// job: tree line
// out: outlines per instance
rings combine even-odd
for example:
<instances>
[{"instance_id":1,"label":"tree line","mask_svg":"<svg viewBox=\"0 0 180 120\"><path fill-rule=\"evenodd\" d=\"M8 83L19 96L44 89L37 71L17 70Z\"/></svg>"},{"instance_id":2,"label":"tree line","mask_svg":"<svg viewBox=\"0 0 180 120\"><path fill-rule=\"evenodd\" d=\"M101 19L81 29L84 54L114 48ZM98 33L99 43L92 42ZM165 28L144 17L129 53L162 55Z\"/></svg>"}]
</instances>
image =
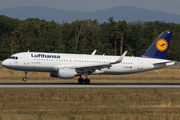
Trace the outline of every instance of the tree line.
<instances>
[{"instance_id":1,"label":"tree line","mask_svg":"<svg viewBox=\"0 0 180 120\"><path fill-rule=\"evenodd\" d=\"M86 20L77 20L71 23L64 22L63 25L53 21L47 21L42 19L36 18L29 18L25 20L14 19L3 15L0 15L0 60L3 60L9 57L12 53L25 52L29 50L35 52L45 52L66 53L91 54L96 48L98 54L100 55L105 53L107 55L119 55L126 50L128 50L127 55L132 56L138 56L144 53L149 47L158 37L163 32L167 30L169 31L173 31L172 39L168 50L167 59L176 60L180 61L180 48L179 50L180 42L180 24L172 23L166 23L162 21L153 21L155 22L148 21L144 22L139 20L127 23L125 20L116 22L111 16L108 21L100 24L97 19L93 20L90 19ZM11 49L13 45L13 50ZM116 47L116 52L114 51Z\"/></svg>"}]
</instances>

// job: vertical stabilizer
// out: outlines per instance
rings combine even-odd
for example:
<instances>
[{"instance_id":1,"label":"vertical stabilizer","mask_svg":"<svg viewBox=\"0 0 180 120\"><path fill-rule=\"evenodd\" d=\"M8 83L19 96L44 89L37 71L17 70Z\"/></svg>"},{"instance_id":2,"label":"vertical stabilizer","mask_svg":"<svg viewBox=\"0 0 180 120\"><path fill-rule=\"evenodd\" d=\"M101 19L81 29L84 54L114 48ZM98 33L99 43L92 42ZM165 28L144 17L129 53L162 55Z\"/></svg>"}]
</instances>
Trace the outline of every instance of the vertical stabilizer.
<instances>
[{"instance_id":1,"label":"vertical stabilizer","mask_svg":"<svg viewBox=\"0 0 180 120\"><path fill-rule=\"evenodd\" d=\"M166 57L170 42L172 35L173 32L171 31L167 31L163 32L160 36L149 48L144 54L139 57L155 58L164 59L166 58Z\"/></svg>"}]
</instances>

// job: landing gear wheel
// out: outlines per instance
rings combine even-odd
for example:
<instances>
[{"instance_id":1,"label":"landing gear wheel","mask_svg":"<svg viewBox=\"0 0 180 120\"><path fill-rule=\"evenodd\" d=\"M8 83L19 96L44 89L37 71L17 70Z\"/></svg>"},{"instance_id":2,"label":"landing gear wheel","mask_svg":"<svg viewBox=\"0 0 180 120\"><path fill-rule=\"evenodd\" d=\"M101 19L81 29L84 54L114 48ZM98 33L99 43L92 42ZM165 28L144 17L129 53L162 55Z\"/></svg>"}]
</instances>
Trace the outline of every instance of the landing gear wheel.
<instances>
[{"instance_id":1,"label":"landing gear wheel","mask_svg":"<svg viewBox=\"0 0 180 120\"><path fill-rule=\"evenodd\" d=\"M28 71L25 71L25 78L24 76L23 81L24 81L28 80L26 78Z\"/></svg>"},{"instance_id":2,"label":"landing gear wheel","mask_svg":"<svg viewBox=\"0 0 180 120\"><path fill-rule=\"evenodd\" d=\"M26 81L28 79L24 78L23 77L23 81Z\"/></svg>"},{"instance_id":3,"label":"landing gear wheel","mask_svg":"<svg viewBox=\"0 0 180 120\"><path fill-rule=\"evenodd\" d=\"M89 84L90 82L90 80L89 79L85 79L85 84Z\"/></svg>"},{"instance_id":4,"label":"landing gear wheel","mask_svg":"<svg viewBox=\"0 0 180 120\"><path fill-rule=\"evenodd\" d=\"M83 84L84 80L83 78L79 78L78 81L80 84Z\"/></svg>"}]
</instances>

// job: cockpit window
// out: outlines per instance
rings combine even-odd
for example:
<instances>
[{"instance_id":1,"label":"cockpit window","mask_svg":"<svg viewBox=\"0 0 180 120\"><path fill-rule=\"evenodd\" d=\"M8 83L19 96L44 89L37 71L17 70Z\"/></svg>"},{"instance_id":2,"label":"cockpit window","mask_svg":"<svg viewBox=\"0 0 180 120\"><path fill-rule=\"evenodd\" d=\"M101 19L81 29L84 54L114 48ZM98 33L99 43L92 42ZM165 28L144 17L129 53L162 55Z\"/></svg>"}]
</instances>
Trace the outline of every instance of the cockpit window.
<instances>
[{"instance_id":1,"label":"cockpit window","mask_svg":"<svg viewBox=\"0 0 180 120\"><path fill-rule=\"evenodd\" d=\"M12 56L8 59L13 59L18 60L18 57L14 56Z\"/></svg>"}]
</instances>

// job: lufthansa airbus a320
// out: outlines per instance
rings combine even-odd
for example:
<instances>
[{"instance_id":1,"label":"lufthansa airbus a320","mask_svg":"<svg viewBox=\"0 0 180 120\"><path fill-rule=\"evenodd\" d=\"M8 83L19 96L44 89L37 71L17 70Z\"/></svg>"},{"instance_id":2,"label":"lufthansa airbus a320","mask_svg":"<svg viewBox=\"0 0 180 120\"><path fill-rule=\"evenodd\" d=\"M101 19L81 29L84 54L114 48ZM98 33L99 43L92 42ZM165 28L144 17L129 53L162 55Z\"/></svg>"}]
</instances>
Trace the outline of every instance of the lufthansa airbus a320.
<instances>
[{"instance_id":1,"label":"lufthansa airbus a320","mask_svg":"<svg viewBox=\"0 0 180 120\"><path fill-rule=\"evenodd\" d=\"M27 80L26 76L27 76L28 71L46 72L50 72L50 76L53 77L59 77L57 78L68 79L76 77L74 76L79 76L78 82L81 84L83 83L88 84L90 83L90 80L88 79L88 75L103 74L114 75L118 75L135 73L142 72L150 70L157 69L174 65L174 62L170 60L165 59L172 35L173 31L164 31L159 37L149 48L145 53L140 56L136 57L134 57L126 56L127 51L126 51L120 56L97 55L95 55L96 50L90 55L80 54L76 54L54 53L32 52L23 52L14 54L9 58L3 61L2 64L4 67L15 70L25 71L25 78L24 76L23 81ZM86 78L84 79L80 76L84 75Z\"/></svg>"}]
</instances>

